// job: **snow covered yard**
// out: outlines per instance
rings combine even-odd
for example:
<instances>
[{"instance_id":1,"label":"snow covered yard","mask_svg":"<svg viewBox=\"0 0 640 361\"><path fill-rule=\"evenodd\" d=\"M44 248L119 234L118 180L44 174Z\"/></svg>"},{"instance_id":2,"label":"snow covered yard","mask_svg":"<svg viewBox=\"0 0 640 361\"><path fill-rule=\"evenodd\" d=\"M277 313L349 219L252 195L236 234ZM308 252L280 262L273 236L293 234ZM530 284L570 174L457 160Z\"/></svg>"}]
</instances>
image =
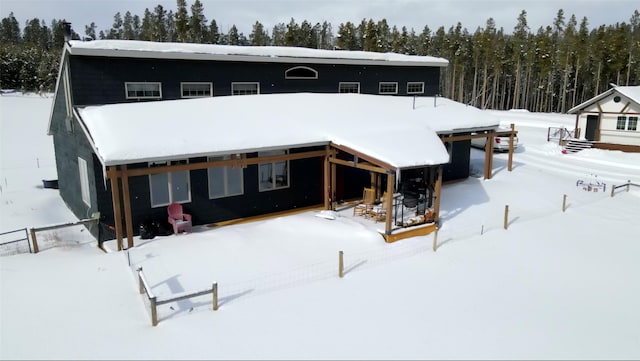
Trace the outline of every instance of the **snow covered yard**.
<instances>
[{"instance_id":1,"label":"snow covered yard","mask_svg":"<svg viewBox=\"0 0 640 361\"><path fill-rule=\"evenodd\" d=\"M92 241L76 247L54 247L40 253L0 257L0 359L458 359L463 358L554 359L567 358L636 359L640 357L640 286L639 241L640 189L621 190L611 199L609 188L604 192L584 192L575 182L595 175L609 186L640 180L640 155L594 150L564 156L557 145L545 142L547 126L572 125L573 116L494 111L505 125L515 122L521 141L512 172L506 171L506 154L496 154L493 179L472 178L444 185L437 253L431 250L434 234L386 244L374 225L353 217L347 208L334 221L322 218L314 211L245 224L213 228L200 227L191 234L140 240L127 252L102 253ZM2 129L2 179L7 185L2 194L2 230L44 225L75 220L54 191L40 188L41 179L55 177L55 166L45 171L30 163L31 158L52 158L52 144L45 134L50 98L4 97L0 97ZM210 295L158 306L160 325L151 327L148 301L138 291L135 268L142 267L158 299L209 288L214 281L220 285L219 310L212 311ZM5 137L18 134L26 125L36 141L27 145ZM484 152L473 149L471 168L481 174ZM11 166L7 143L25 157L24 162ZM346 275L341 280L337 275L339 250L344 250ZM509 229L503 230L504 205L509 205ZM561 210L564 194L568 199L566 213Z\"/></svg>"}]
</instances>

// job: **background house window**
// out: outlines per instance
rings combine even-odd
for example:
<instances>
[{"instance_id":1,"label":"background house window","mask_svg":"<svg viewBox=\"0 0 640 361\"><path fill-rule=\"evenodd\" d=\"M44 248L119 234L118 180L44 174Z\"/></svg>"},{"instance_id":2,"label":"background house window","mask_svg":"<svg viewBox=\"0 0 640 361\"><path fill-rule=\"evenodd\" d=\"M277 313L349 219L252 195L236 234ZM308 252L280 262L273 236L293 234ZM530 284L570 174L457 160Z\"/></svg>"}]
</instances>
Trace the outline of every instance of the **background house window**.
<instances>
[{"instance_id":1,"label":"background house window","mask_svg":"<svg viewBox=\"0 0 640 361\"><path fill-rule=\"evenodd\" d=\"M149 175L151 203L152 207L166 206L173 202L180 203L190 202L190 180L189 171L178 171L163 173ZM153 162L149 163L149 167L163 166L181 164L186 164L189 162L185 161L163 162Z\"/></svg>"},{"instance_id":2,"label":"background house window","mask_svg":"<svg viewBox=\"0 0 640 361\"><path fill-rule=\"evenodd\" d=\"M619 130L625 130L626 124L626 116L618 116L617 121L616 129Z\"/></svg>"},{"instance_id":3,"label":"background house window","mask_svg":"<svg viewBox=\"0 0 640 361\"><path fill-rule=\"evenodd\" d=\"M379 94L397 94L398 90L398 83L396 82L380 82L379 85Z\"/></svg>"},{"instance_id":4,"label":"background house window","mask_svg":"<svg viewBox=\"0 0 640 361\"><path fill-rule=\"evenodd\" d=\"M83 201L86 205L91 206L91 201L90 196L89 185L88 168L86 160L82 158L78 157L78 161L79 173L80 184L81 196Z\"/></svg>"},{"instance_id":5,"label":"background house window","mask_svg":"<svg viewBox=\"0 0 640 361\"><path fill-rule=\"evenodd\" d=\"M126 99L161 99L161 82L140 82L138 83L130 82L125 83L126 93Z\"/></svg>"},{"instance_id":6,"label":"background house window","mask_svg":"<svg viewBox=\"0 0 640 361\"><path fill-rule=\"evenodd\" d=\"M181 94L182 98L211 97L213 93L212 88L212 83L208 82L182 82L181 85Z\"/></svg>"},{"instance_id":7,"label":"background house window","mask_svg":"<svg viewBox=\"0 0 640 361\"><path fill-rule=\"evenodd\" d=\"M360 93L360 83L358 82L340 82L339 85L339 93Z\"/></svg>"},{"instance_id":8,"label":"background house window","mask_svg":"<svg viewBox=\"0 0 640 361\"><path fill-rule=\"evenodd\" d=\"M638 118L637 116L633 116L628 118L627 129L628 130L632 131L636 131L637 129Z\"/></svg>"},{"instance_id":9,"label":"background house window","mask_svg":"<svg viewBox=\"0 0 640 361\"><path fill-rule=\"evenodd\" d=\"M255 82L238 82L236 83L232 83L232 95L240 95L259 94L259 83Z\"/></svg>"},{"instance_id":10,"label":"background house window","mask_svg":"<svg viewBox=\"0 0 640 361\"><path fill-rule=\"evenodd\" d=\"M221 167L216 167L208 168L209 198L212 199L244 194L243 185L243 169L239 167L234 168L230 166L225 166ZM228 160L232 158L228 155L224 156L214 157L209 157L208 160L211 161Z\"/></svg>"},{"instance_id":11,"label":"background house window","mask_svg":"<svg viewBox=\"0 0 640 361\"><path fill-rule=\"evenodd\" d=\"M304 66L298 66L289 69L285 71L285 79L318 79L318 72L311 68Z\"/></svg>"},{"instance_id":12,"label":"background house window","mask_svg":"<svg viewBox=\"0 0 640 361\"><path fill-rule=\"evenodd\" d=\"M423 94L424 92L424 82L408 82L407 85L407 94Z\"/></svg>"},{"instance_id":13,"label":"background house window","mask_svg":"<svg viewBox=\"0 0 640 361\"><path fill-rule=\"evenodd\" d=\"M288 171L289 161L285 160L259 164L259 190L264 191L289 187L289 173ZM273 151L259 152L259 157L283 155L288 154L288 150L277 150Z\"/></svg>"}]
</instances>

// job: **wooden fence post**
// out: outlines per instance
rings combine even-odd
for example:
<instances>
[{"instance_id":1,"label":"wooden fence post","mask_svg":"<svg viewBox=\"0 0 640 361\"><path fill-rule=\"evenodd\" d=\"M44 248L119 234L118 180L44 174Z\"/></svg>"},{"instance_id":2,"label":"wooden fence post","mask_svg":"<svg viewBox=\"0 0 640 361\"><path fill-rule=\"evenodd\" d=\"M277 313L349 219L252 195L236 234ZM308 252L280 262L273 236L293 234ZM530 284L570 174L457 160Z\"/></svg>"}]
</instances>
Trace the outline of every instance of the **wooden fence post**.
<instances>
[{"instance_id":1,"label":"wooden fence post","mask_svg":"<svg viewBox=\"0 0 640 361\"><path fill-rule=\"evenodd\" d=\"M504 229L507 230L508 228L508 220L509 206L507 205L505 205L504 218Z\"/></svg>"},{"instance_id":2,"label":"wooden fence post","mask_svg":"<svg viewBox=\"0 0 640 361\"><path fill-rule=\"evenodd\" d=\"M139 267L137 270L138 274L139 288L139 293L142 294L145 292L143 281L141 276L142 268L143 267Z\"/></svg>"},{"instance_id":3,"label":"wooden fence post","mask_svg":"<svg viewBox=\"0 0 640 361\"><path fill-rule=\"evenodd\" d=\"M436 226L434 235L433 244L433 251L435 252L437 249L437 245L438 231L438 227Z\"/></svg>"},{"instance_id":4,"label":"wooden fence post","mask_svg":"<svg viewBox=\"0 0 640 361\"><path fill-rule=\"evenodd\" d=\"M30 228L31 241L32 239L34 253L38 253L39 252L39 248L37 242L35 229L34 228Z\"/></svg>"},{"instance_id":5,"label":"wooden fence post","mask_svg":"<svg viewBox=\"0 0 640 361\"><path fill-rule=\"evenodd\" d=\"M343 254L343 251L339 251L339 271L338 273L340 278L343 278L344 272Z\"/></svg>"},{"instance_id":6,"label":"wooden fence post","mask_svg":"<svg viewBox=\"0 0 640 361\"><path fill-rule=\"evenodd\" d=\"M562 207L562 211L565 212L566 208L566 204L567 196L568 195L564 194L563 199Z\"/></svg>"},{"instance_id":7,"label":"wooden fence post","mask_svg":"<svg viewBox=\"0 0 640 361\"><path fill-rule=\"evenodd\" d=\"M150 297L151 316L152 320L152 324L154 327L157 326L158 322L157 313L157 307L156 302L157 300L155 296L151 298Z\"/></svg>"},{"instance_id":8,"label":"wooden fence post","mask_svg":"<svg viewBox=\"0 0 640 361\"><path fill-rule=\"evenodd\" d=\"M631 182L629 179L627 182L626 191L629 192L630 190L630 186Z\"/></svg>"},{"instance_id":9,"label":"wooden fence post","mask_svg":"<svg viewBox=\"0 0 640 361\"><path fill-rule=\"evenodd\" d=\"M213 309L214 311L218 310L218 286L217 281L215 284L214 282L212 286L213 302Z\"/></svg>"},{"instance_id":10,"label":"wooden fence post","mask_svg":"<svg viewBox=\"0 0 640 361\"><path fill-rule=\"evenodd\" d=\"M614 197L614 194L616 187L614 184L611 188L611 197Z\"/></svg>"}]
</instances>

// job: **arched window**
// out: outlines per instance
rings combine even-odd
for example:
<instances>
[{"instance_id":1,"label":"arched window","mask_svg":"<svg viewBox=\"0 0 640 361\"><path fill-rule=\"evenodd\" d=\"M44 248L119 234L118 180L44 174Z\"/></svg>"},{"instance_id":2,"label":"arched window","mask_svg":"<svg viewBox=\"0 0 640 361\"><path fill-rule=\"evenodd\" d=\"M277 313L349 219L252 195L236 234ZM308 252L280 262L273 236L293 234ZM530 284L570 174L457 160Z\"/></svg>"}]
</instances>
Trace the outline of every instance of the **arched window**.
<instances>
[{"instance_id":1,"label":"arched window","mask_svg":"<svg viewBox=\"0 0 640 361\"><path fill-rule=\"evenodd\" d=\"M318 72L310 67L302 66L297 66L289 69L285 71L285 79L318 79Z\"/></svg>"}]
</instances>

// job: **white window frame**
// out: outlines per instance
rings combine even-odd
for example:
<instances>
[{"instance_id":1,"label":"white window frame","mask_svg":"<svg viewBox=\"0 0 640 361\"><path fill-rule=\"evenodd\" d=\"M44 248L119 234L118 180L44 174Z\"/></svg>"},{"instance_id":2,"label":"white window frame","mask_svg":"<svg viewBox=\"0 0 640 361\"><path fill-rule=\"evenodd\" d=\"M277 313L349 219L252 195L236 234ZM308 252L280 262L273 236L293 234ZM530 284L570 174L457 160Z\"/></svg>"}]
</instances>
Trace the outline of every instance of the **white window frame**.
<instances>
[{"instance_id":1,"label":"white window frame","mask_svg":"<svg viewBox=\"0 0 640 361\"><path fill-rule=\"evenodd\" d=\"M162 82L125 82L125 93L126 99L162 99ZM158 95L144 95L138 96L136 95L130 96L129 93L130 92L129 87L138 86L140 85L147 86L154 85L152 86L157 86ZM130 91L135 91L134 89ZM141 91L146 91L145 89Z\"/></svg>"},{"instance_id":2,"label":"white window frame","mask_svg":"<svg viewBox=\"0 0 640 361\"><path fill-rule=\"evenodd\" d=\"M315 69L305 66L297 66L290 68L285 71L285 79L318 79L318 73ZM289 73L297 71L298 70L302 70L309 71L312 76L293 76L289 75Z\"/></svg>"},{"instance_id":3,"label":"white window frame","mask_svg":"<svg viewBox=\"0 0 640 361\"><path fill-rule=\"evenodd\" d=\"M339 82L339 87L338 92L341 93L360 93L360 82ZM356 88L357 88L355 92L351 91L343 91L343 86L356 86ZM348 90L349 90L349 88L345 89Z\"/></svg>"},{"instance_id":4,"label":"white window frame","mask_svg":"<svg viewBox=\"0 0 640 361\"><path fill-rule=\"evenodd\" d=\"M208 183L209 199L216 199L234 196L243 195L244 193L244 171L242 167L234 168L230 166L220 166L222 167L208 168ZM214 180L212 177L214 177L214 170L222 170L222 179L224 191L224 194L218 195L213 194L211 186ZM240 191L236 193L232 193L230 190L230 182L229 178L231 172L240 172ZM208 161L225 160L231 159L231 155L227 155L220 157L208 157Z\"/></svg>"},{"instance_id":5,"label":"white window frame","mask_svg":"<svg viewBox=\"0 0 640 361\"><path fill-rule=\"evenodd\" d=\"M406 88L407 94L424 94L424 90L425 86L424 82L407 82L407 90ZM420 90L412 90L409 88L419 86L420 88Z\"/></svg>"},{"instance_id":6,"label":"white window frame","mask_svg":"<svg viewBox=\"0 0 640 361\"><path fill-rule=\"evenodd\" d=\"M213 82L181 82L180 86L180 90L181 98L192 98L213 97ZM186 89L191 95L185 95L185 87L193 86L193 85L197 86L206 85L208 86L208 95L198 95L199 90L192 90Z\"/></svg>"},{"instance_id":7,"label":"white window frame","mask_svg":"<svg viewBox=\"0 0 640 361\"><path fill-rule=\"evenodd\" d=\"M625 130L627 127L627 117L625 116L618 116L617 119L616 126L616 130Z\"/></svg>"},{"instance_id":8,"label":"white window frame","mask_svg":"<svg viewBox=\"0 0 640 361\"><path fill-rule=\"evenodd\" d=\"M637 116L631 116L627 117L627 124L626 129L629 131L637 131L638 129L638 123L639 117ZM635 125L634 129L632 129L631 124L632 121L635 121Z\"/></svg>"},{"instance_id":9,"label":"white window frame","mask_svg":"<svg viewBox=\"0 0 640 361\"><path fill-rule=\"evenodd\" d=\"M397 94L398 92L398 82L379 82L379 94ZM386 87L390 87L388 86L393 86L393 91L389 90L386 90Z\"/></svg>"},{"instance_id":10,"label":"white window frame","mask_svg":"<svg viewBox=\"0 0 640 361\"><path fill-rule=\"evenodd\" d=\"M260 83L258 82L232 82L231 87L231 94L233 95L247 95L260 94ZM256 93L244 93L246 92L238 93L236 94L236 90L233 88L237 85L255 85L256 87Z\"/></svg>"},{"instance_id":11,"label":"white window frame","mask_svg":"<svg viewBox=\"0 0 640 361\"><path fill-rule=\"evenodd\" d=\"M91 207L91 200L89 186L88 168L87 161L79 156L78 158L79 177L80 183L81 197L83 201L87 206Z\"/></svg>"},{"instance_id":12,"label":"white window frame","mask_svg":"<svg viewBox=\"0 0 640 361\"><path fill-rule=\"evenodd\" d=\"M149 175L149 187L151 207L154 208L166 206L172 203L187 203L191 202L190 172L186 169L185 171L167 172L166 173L154 174ZM161 175L167 175L167 183L168 201L167 203L154 201L154 194L152 177ZM186 172L187 184L187 199L175 199L174 192L174 188L172 179L174 173L181 173ZM179 161L174 161L170 162L166 161L152 162L147 163L149 167L160 166L165 166L179 164L188 164L188 160L183 160Z\"/></svg>"},{"instance_id":13,"label":"white window frame","mask_svg":"<svg viewBox=\"0 0 640 361\"><path fill-rule=\"evenodd\" d=\"M290 188L290 164L289 160L284 160L282 161L259 163L258 166L258 179L259 191L261 192ZM277 177L277 164L285 162L286 180L286 185L278 186ZM270 165L271 173L269 178L271 183L271 187L267 188L263 187L263 182L261 178L262 174L262 168ZM257 156L261 157L283 155L289 154L289 150L275 150L271 151L259 152Z\"/></svg>"}]
</instances>

